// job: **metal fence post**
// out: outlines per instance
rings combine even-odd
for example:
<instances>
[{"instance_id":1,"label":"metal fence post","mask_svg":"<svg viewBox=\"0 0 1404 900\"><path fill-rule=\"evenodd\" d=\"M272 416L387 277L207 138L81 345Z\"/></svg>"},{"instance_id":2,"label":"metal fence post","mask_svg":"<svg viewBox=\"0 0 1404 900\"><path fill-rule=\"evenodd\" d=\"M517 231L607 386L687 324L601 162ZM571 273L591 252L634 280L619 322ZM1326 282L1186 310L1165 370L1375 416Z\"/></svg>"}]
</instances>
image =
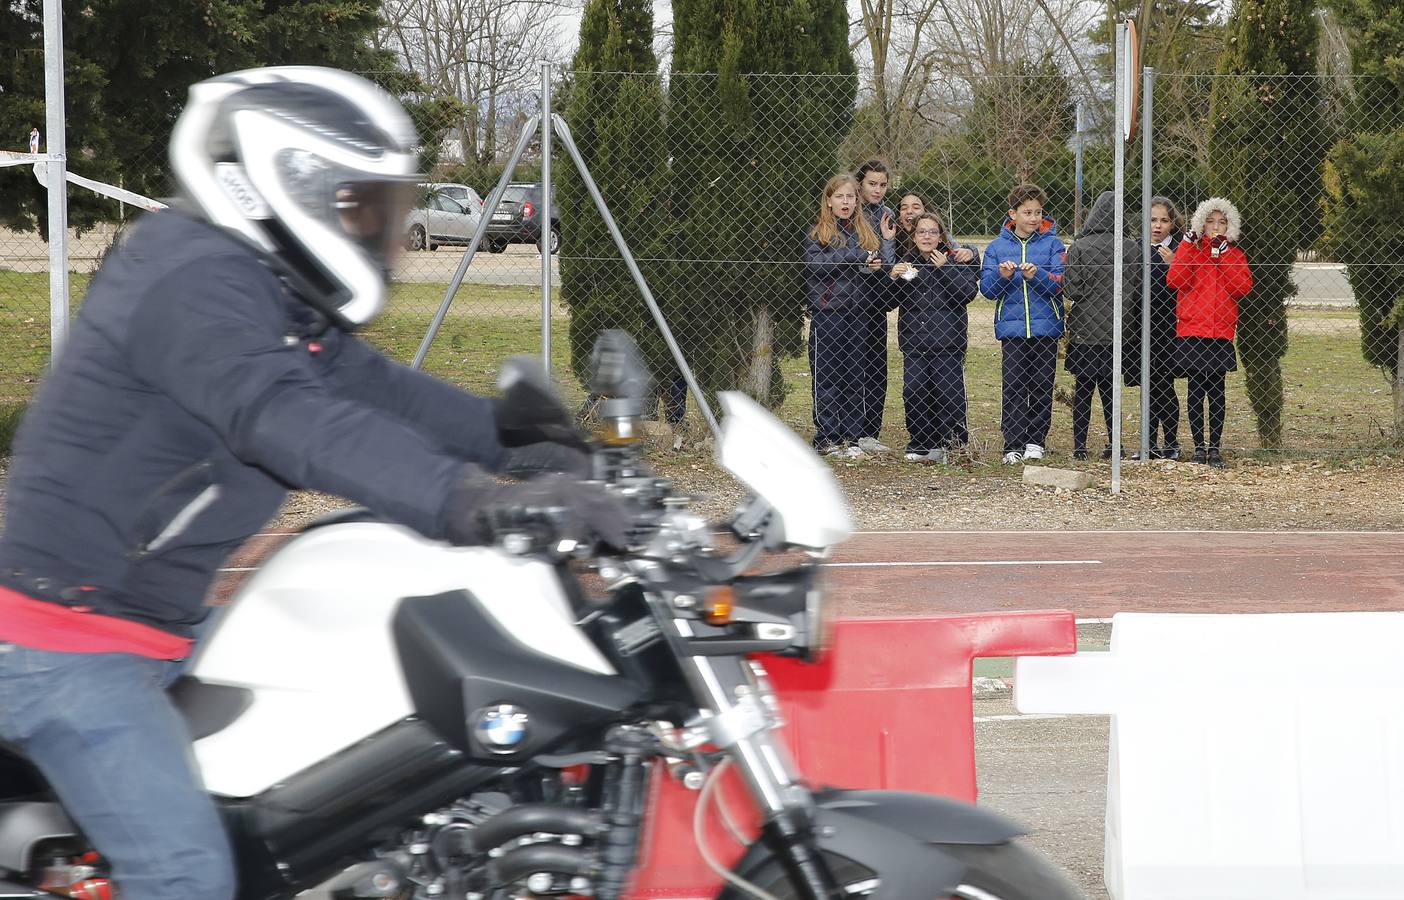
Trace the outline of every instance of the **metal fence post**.
<instances>
[{"instance_id":1,"label":"metal fence post","mask_svg":"<svg viewBox=\"0 0 1404 900\"><path fill-rule=\"evenodd\" d=\"M1142 252L1142 296L1140 377L1141 389L1141 460L1149 460L1150 440L1150 416L1151 334L1151 268L1152 250L1149 244L1152 190L1152 126L1154 69L1146 66L1143 70L1142 98L1143 107L1141 240Z\"/></svg>"},{"instance_id":2,"label":"metal fence post","mask_svg":"<svg viewBox=\"0 0 1404 900\"><path fill-rule=\"evenodd\" d=\"M552 127L551 100L551 62L543 61L541 65L541 119L540 136L542 149L540 223L542 314L542 358L545 371L549 377L551 370L551 328L552 302L551 253Z\"/></svg>"},{"instance_id":3,"label":"metal fence post","mask_svg":"<svg viewBox=\"0 0 1404 900\"><path fill-rule=\"evenodd\" d=\"M1073 228L1074 235L1080 230L1083 210L1084 160L1084 103L1082 99L1077 99L1075 109L1075 143L1074 213Z\"/></svg>"},{"instance_id":4,"label":"metal fence post","mask_svg":"<svg viewBox=\"0 0 1404 900\"><path fill-rule=\"evenodd\" d=\"M475 232L446 288L445 294L410 364L415 370L420 368L447 314L454 297L460 287L475 256L485 237L492 213L496 211L519 163L540 123L532 118L525 122L516 145L494 189L486 201Z\"/></svg>"},{"instance_id":5,"label":"metal fence post","mask_svg":"<svg viewBox=\"0 0 1404 900\"><path fill-rule=\"evenodd\" d=\"M1117 238L1114 243L1113 278L1112 415L1111 492L1118 495L1121 487L1122 409L1123 390L1121 372L1122 350L1122 328L1124 303L1123 290L1124 242L1120 239L1124 232L1124 163L1126 136L1125 124L1130 111L1126 109L1124 60L1127 49L1127 29L1125 23L1118 23L1116 35L1115 77L1114 170L1114 222L1113 233Z\"/></svg>"},{"instance_id":6,"label":"metal fence post","mask_svg":"<svg viewBox=\"0 0 1404 900\"><path fill-rule=\"evenodd\" d=\"M55 362L67 337L69 312L69 283L66 187L66 131L61 0L43 0L44 44L47 172L48 180L48 235L51 335L50 366Z\"/></svg>"}]
</instances>

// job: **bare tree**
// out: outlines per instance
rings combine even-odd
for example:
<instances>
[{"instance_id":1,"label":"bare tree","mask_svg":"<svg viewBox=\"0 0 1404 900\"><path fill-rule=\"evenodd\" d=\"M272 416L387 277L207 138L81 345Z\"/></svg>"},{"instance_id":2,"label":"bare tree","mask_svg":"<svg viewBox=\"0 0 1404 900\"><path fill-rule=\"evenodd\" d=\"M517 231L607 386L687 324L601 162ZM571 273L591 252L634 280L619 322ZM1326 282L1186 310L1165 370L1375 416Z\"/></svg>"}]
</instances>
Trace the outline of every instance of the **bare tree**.
<instances>
[{"instance_id":1,"label":"bare tree","mask_svg":"<svg viewBox=\"0 0 1404 900\"><path fill-rule=\"evenodd\" d=\"M394 50L434 95L456 97L464 103L466 112L459 126L464 160L490 165L512 137L511 133L535 87L539 60L563 58L560 26L567 13L579 9L579 0L382 0L386 25L380 37L382 45Z\"/></svg>"},{"instance_id":2,"label":"bare tree","mask_svg":"<svg viewBox=\"0 0 1404 900\"><path fill-rule=\"evenodd\" d=\"M1088 52L1084 37L1105 10L1097 0L858 0L858 17L853 21L853 48L864 51L860 63L864 76L865 111L855 140L866 147L851 147L852 152L877 151L902 169L916 163L933 134L964 116L976 87L990 78L1007 77L1019 71L1021 65L1050 57L1065 71L1077 73L1087 94L1098 91L1095 75L1082 62Z\"/></svg>"}]
</instances>

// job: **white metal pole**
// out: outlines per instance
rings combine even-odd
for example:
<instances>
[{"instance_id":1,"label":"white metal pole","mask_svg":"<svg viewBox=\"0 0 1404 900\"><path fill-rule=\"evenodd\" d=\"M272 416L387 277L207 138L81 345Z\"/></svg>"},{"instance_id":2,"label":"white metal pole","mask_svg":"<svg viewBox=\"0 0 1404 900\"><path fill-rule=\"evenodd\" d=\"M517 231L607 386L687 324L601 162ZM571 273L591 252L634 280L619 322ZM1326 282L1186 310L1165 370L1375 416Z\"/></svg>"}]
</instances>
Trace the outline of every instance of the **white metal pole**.
<instances>
[{"instance_id":1,"label":"white metal pole","mask_svg":"<svg viewBox=\"0 0 1404 900\"><path fill-rule=\"evenodd\" d=\"M542 360L547 376L551 374L551 323L552 307L551 248L552 130L551 107L551 63L544 60L541 65L541 123L540 132L542 152L541 181L541 199L539 211L541 262L542 320Z\"/></svg>"},{"instance_id":2,"label":"white metal pole","mask_svg":"<svg viewBox=\"0 0 1404 900\"><path fill-rule=\"evenodd\" d=\"M1153 195L1152 174L1152 124L1154 69L1146 66L1143 70L1142 95L1143 99L1142 182L1141 244L1142 248L1142 295L1140 380L1141 384L1141 460L1148 460L1150 444L1150 396L1149 381L1151 373L1151 268L1152 250L1149 243L1151 210L1151 199Z\"/></svg>"},{"instance_id":3,"label":"white metal pole","mask_svg":"<svg viewBox=\"0 0 1404 900\"><path fill-rule=\"evenodd\" d=\"M517 167L540 123L529 119L524 125L522 131L496 186L486 201L473 237L460 260L459 264L446 289L445 295L432 320L411 362L411 368L419 369L446 316L455 295L462 283L471 264L484 238L492 213L496 210Z\"/></svg>"},{"instance_id":4,"label":"white metal pole","mask_svg":"<svg viewBox=\"0 0 1404 900\"><path fill-rule=\"evenodd\" d=\"M1084 163L1084 111L1083 100L1077 99L1075 107L1075 170L1074 193L1074 235L1081 229L1083 207Z\"/></svg>"},{"instance_id":5,"label":"white metal pole","mask_svg":"<svg viewBox=\"0 0 1404 900\"><path fill-rule=\"evenodd\" d=\"M716 439L721 439L720 426L710 405L694 375L632 253L574 141L568 126L563 118L555 116L553 120L562 142L614 241L619 252L676 363L699 409Z\"/></svg>"},{"instance_id":6,"label":"white metal pole","mask_svg":"<svg viewBox=\"0 0 1404 900\"><path fill-rule=\"evenodd\" d=\"M61 0L43 0L46 128L46 145L48 185L49 269L51 334L51 367L57 358L67 338L69 309L69 286L67 209L66 198L66 130Z\"/></svg>"},{"instance_id":7,"label":"white metal pole","mask_svg":"<svg viewBox=\"0 0 1404 900\"><path fill-rule=\"evenodd\" d=\"M1122 347L1124 242L1124 162L1126 137L1125 124L1130 111L1126 109L1124 63L1128 49L1126 45L1127 29L1124 23L1119 23L1117 29L1115 69L1114 180L1114 211L1113 315L1112 376L1112 467L1111 490L1114 495L1121 490L1121 458L1122 382L1121 373Z\"/></svg>"}]
</instances>

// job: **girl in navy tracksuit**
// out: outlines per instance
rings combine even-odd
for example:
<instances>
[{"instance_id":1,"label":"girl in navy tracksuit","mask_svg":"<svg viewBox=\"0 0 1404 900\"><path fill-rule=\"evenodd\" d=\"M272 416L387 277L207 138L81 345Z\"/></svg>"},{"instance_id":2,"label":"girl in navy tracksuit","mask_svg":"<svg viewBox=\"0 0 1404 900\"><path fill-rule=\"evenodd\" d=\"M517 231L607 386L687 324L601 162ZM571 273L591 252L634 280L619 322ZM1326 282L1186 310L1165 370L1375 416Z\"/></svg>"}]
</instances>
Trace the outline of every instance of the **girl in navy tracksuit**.
<instances>
[{"instance_id":1,"label":"girl in navy tracksuit","mask_svg":"<svg viewBox=\"0 0 1404 900\"><path fill-rule=\"evenodd\" d=\"M1174 203L1166 197L1156 195L1151 202L1150 231L1148 241L1151 245L1150 290L1150 315L1151 321L1148 431L1152 458L1180 459L1178 428L1180 416L1180 402L1174 386L1178 371L1176 316L1177 294L1167 283L1169 269L1184 232L1183 217Z\"/></svg>"},{"instance_id":2,"label":"girl in navy tracksuit","mask_svg":"<svg viewBox=\"0 0 1404 900\"><path fill-rule=\"evenodd\" d=\"M904 356L903 398L909 437L905 459L920 463L948 463L949 448L968 442L966 418L967 405L963 370L968 328L967 306L977 294L980 262L977 252L951 241L938 214L926 212L913 219L911 252L891 268L890 276L899 293L899 346Z\"/></svg>"},{"instance_id":3,"label":"girl in navy tracksuit","mask_svg":"<svg viewBox=\"0 0 1404 900\"><path fill-rule=\"evenodd\" d=\"M888 312L895 308L895 295L884 289L885 303L872 308L869 315L862 324L860 362L864 374L861 406L862 422L859 445L865 451L883 453L891 451L878 440L882 426L888 385ZM895 238L897 215L884 202L890 183L890 174L886 165L879 160L872 159L863 163L853 175L858 184L860 207L871 229L880 236L890 230Z\"/></svg>"},{"instance_id":4,"label":"girl in navy tracksuit","mask_svg":"<svg viewBox=\"0 0 1404 900\"><path fill-rule=\"evenodd\" d=\"M863 456L856 441L865 436L863 343L855 338L884 301L882 271L893 264L893 235L879 236L859 209L858 184L850 175L838 175L828 181L821 200L817 220L803 240L806 291L810 317L809 352L813 386L814 448L824 455Z\"/></svg>"}]
</instances>

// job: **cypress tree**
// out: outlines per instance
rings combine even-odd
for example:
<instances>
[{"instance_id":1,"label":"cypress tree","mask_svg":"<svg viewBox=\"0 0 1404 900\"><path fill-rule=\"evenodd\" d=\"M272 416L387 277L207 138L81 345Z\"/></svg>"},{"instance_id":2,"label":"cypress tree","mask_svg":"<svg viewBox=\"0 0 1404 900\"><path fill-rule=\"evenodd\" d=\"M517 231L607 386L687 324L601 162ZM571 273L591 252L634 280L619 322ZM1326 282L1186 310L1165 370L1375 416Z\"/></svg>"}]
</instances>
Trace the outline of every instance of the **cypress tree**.
<instances>
[{"instance_id":1,"label":"cypress tree","mask_svg":"<svg viewBox=\"0 0 1404 900\"><path fill-rule=\"evenodd\" d=\"M1315 53L1318 29L1313 0L1237 0L1228 28L1227 43L1211 99L1210 168L1214 191L1233 200L1244 216L1242 246L1254 271L1255 287L1249 295L1239 301L1237 348L1262 447L1281 447L1284 397L1280 362L1287 349L1286 301L1296 293L1291 271L1298 251L1312 246L1319 235L1319 208L1325 141L1321 124L1322 108Z\"/></svg>"},{"instance_id":2,"label":"cypress tree","mask_svg":"<svg viewBox=\"0 0 1404 900\"><path fill-rule=\"evenodd\" d=\"M838 148L852 123L857 74L848 45L848 23L844 0L676 0L673 7L675 48L669 90L669 145L673 176L673 212L680 254L674 286L685 309L687 346L707 390L742 389L766 404L779 404L785 393L779 360L802 352L804 304L799 241L814 219L823 185L839 168Z\"/></svg>"},{"instance_id":3,"label":"cypress tree","mask_svg":"<svg viewBox=\"0 0 1404 900\"><path fill-rule=\"evenodd\" d=\"M652 47L653 23L651 0L590 0L582 17L579 48L574 58L564 113L583 158L656 296L666 301L658 260L663 254L663 205L666 200L666 144L663 129L663 97L658 75L658 63ZM595 340L601 330L619 327L636 339L656 380L674 371L662 339L576 169L565 159L556 170L562 233L560 264L562 298L570 313L569 339L572 369L584 380Z\"/></svg>"},{"instance_id":4,"label":"cypress tree","mask_svg":"<svg viewBox=\"0 0 1404 900\"><path fill-rule=\"evenodd\" d=\"M1404 138L1404 64L1399 53L1404 44L1404 9L1394 0L1333 0L1331 5L1351 47L1352 94L1348 104L1350 133L1334 146L1325 165L1325 235L1327 245L1346 266L1348 279L1357 302L1364 359L1381 370L1393 385L1395 440L1404 444L1404 354L1400 352L1404 339L1401 317L1404 312Z\"/></svg>"}]
</instances>

